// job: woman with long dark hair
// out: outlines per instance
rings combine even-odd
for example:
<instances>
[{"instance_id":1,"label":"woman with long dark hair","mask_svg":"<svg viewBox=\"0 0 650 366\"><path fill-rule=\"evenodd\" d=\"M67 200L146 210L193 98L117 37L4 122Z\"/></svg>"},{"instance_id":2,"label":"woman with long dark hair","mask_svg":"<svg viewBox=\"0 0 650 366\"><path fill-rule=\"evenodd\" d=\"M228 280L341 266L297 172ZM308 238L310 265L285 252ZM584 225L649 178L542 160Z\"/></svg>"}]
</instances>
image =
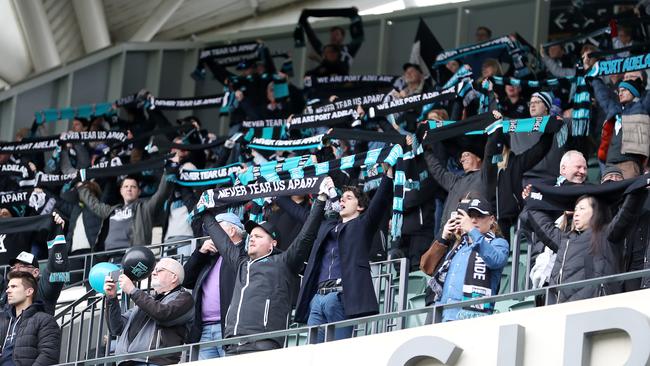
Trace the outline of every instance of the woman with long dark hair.
<instances>
[{"instance_id":1,"label":"woman with long dark hair","mask_svg":"<svg viewBox=\"0 0 650 366\"><path fill-rule=\"evenodd\" d=\"M647 189L642 189L627 195L623 203L614 218L611 217L610 207L595 196L585 195L578 198L575 205L571 229L567 232L555 226L554 221L547 213L535 210L529 210L529 222L535 233L545 245L557 253L556 261L552 270L549 285L555 285L619 273L621 269L620 265L623 251L623 241L625 234L625 228L633 222L643 203ZM601 286L588 286L557 291L557 302L565 302L590 298L603 294L615 293L620 286L612 284Z\"/></svg>"}]
</instances>

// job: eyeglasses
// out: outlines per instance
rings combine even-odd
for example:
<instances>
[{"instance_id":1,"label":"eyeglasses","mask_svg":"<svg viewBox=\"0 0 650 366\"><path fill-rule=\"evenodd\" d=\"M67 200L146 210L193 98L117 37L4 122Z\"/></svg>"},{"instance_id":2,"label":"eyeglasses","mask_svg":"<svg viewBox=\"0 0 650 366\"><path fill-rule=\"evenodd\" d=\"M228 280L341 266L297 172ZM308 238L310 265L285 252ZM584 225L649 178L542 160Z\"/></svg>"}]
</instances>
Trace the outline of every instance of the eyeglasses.
<instances>
[{"instance_id":1,"label":"eyeglasses","mask_svg":"<svg viewBox=\"0 0 650 366\"><path fill-rule=\"evenodd\" d=\"M543 104L543 102L541 101L530 101L529 103L528 101L528 106L529 106L536 104Z\"/></svg>"},{"instance_id":2,"label":"eyeglasses","mask_svg":"<svg viewBox=\"0 0 650 366\"><path fill-rule=\"evenodd\" d=\"M167 271L171 273L174 273L170 271L165 268L155 268L153 272L157 274L162 271Z\"/></svg>"},{"instance_id":3,"label":"eyeglasses","mask_svg":"<svg viewBox=\"0 0 650 366\"><path fill-rule=\"evenodd\" d=\"M37 268L31 265L21 264L16 264L10 267L10 271L19 270L30 270L30 271Z\"/></svg>"}]
</instances>

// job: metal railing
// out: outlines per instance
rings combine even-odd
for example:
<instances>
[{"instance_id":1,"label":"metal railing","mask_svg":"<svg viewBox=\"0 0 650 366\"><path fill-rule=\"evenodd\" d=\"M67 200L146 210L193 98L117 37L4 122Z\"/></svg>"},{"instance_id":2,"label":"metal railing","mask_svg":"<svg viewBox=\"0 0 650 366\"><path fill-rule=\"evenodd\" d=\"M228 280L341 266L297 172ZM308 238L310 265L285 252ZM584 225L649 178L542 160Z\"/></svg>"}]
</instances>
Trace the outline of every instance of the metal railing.
<instances>
[{"instance_id":1,"label":"metal railing","mask_svg":"<svg viewBox=\"0 0 650 366\"><path fill-rule=\"evenodd\" d=\"M199 343L188 344L149 351L139 352L122 355L115 355L87 360L63 363L59 366L86 365L95 365L121 361L137 358L143 358L178 353L182 353L181 362L196 361L200 347L206 347L223 346L264 339L293 336L298 337L305 334L308 344L315 344L319 329L326 333L325 342L332 340L336 328L353 326L358 328L362 324L385 322L400 322L404 323L407 318L427 314L431 314L432 323L439 323L442 318L442 314L445 309L455 308L487 303L493 303L510 300L521 300L528 297L540 295L545 295L547 300L551 298L551 293L563 290L604 284L646 277L650 277L650 269L647 269L568 283L541 288L469 300L460 302L429 306L417 309L401 310L370 316L321 325L296 328L284 330ZM374 334L395 330L390 328L377 329ZM358 332L353 336L359 336Z\"/></svg>"},{"instance_id":2,"label":"metal railing","mask_svg":"<svg viewBox=\"0 0 650 366\"><path fill-rule=\"evenodd\" d=\"M61 362L83 362L84 360L107 356L109 354L111 337L105 324L106 301L102 295L97 295L93 289L59 311L56 318L63 330ZM402 311L406 309L408 289L408 259L403 258L370 263L372 279L379 305L383 312ZM375 321L357 325L353 331L356 335L371 334L405 328L405 323L400 319L382 319ZM285 342L286 346L303 344L306 338L296 333L296 337L287 338ZM172 242L150 246L159 249L164 254L164 247L179 245ZM130 305L128 297L123 296L121 300L123 310L128 309ZM325 333L328 340L333 336L333 332ZM121 253L117 250L103 253ZM197 241L202 238L196 238L191 240ZM182 264L184 258L180 258Z\"/></svg>"}]
</instances>

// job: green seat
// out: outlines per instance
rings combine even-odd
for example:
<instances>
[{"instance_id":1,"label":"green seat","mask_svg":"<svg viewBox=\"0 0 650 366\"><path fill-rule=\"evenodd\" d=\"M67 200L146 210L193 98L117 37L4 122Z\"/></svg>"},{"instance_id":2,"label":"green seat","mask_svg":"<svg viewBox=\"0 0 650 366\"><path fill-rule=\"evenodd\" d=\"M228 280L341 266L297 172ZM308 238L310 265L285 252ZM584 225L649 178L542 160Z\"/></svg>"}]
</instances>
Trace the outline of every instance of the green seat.
<instances>
[{"instance_id":1,"label":"green seat","mask_svg":"<svg viewBox=\"0 0 650 366\"><path fill-rule=\"evenodd\" d=\"M426 295L422 293L423 294L418 294L411 297L407 300L408 309L415 309L424 308L426 305ZM421 314L413 315L407 317L406 324L407 322L407 328L410 328L424 325L426 320L426 313Z\"/></svg>"}]
</instances>

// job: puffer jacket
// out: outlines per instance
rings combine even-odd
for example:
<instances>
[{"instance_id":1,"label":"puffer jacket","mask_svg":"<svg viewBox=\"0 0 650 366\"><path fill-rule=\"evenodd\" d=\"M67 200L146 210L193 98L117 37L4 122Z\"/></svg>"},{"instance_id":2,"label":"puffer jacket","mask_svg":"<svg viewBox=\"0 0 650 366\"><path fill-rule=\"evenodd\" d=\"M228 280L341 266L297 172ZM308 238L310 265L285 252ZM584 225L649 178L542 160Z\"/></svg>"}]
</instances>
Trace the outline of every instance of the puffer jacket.
<instances>
[{"instance_id":1,"label":"puffer jacket","mask_svg":"<svg viewBox=\"0 0 650 366\"><path fill-rule=\"evenodd\" d=\"M591 241L593 233L591 229L580 232L574 231L564 232L554 225L554 220L542 211L528 210L528 222L543 243L558 254L552 270L549 285L555 285L615 274L621 271L621 261L624 247L623 242L628 226L635 221L635 217L643 204L646 190L644 189L628 195L615 217L603 230L603 242L598 252L591 252ZM605 294L617 292L621 285L609 284L603 287L595 286L589 286L560 290L556 295L559 303L597 297L602 290Z\"/></svg>"},{"instance_id":2,"label":"puffer jacket","mask_svg":"<svg viewBox=\"0 0 650 366\"><path fill-rule=\"evenodd\" d=\"M112 335L118 335L115 351L116 355L131 353L181 345L185 343L194 315L194 303L191 293L179 286L164 295L157 295L153 297L138 288L130 296L136 306L121 314L120 304L116 297L107 300L107 321L109 330ZM135 358L131 361L148 362L159 365L177 364L180 359L180 353L152 357L147 359ZM139 312L146 312L146 321L132 341L128 340L129 331L133 321Z\"/></svg>"},{"instance_id":3,"label":"puffer jacket","mask_svg":"<svg viewBox=\"0 0 650 366\"><path fill-rule=\"evenodd\" d=\"M268 255L252 260L236 246L232 244L228 237L218 224L212 215L208 214L203 215L204 230L208 233L222 255L224 261L236 269L236 277L233 297L226 315L226 324L224 338L241 336L286 329L288 316L291 310L291 297L292 282L303 266L309 255L323 217L324 201L318 199L312 204L312 209L300 232L294 241L285 252L275 249ZM273 339L280 347L283 343L283 339Z\"/></svg>"},{"instance_id":4,"label":"puffer jacket","mask_svg":"<svg viewBox=\"0 0 650 366\"><path fill-rule=\"evenodd\" d=\"M15 315L15 310L12 306L10 310L0 312L0 339L4 342L9 332L11 332L10 327L16 326L16 337L14 342L13 355L13 361L16 366L45 366L59 363L60 348L61 340L61 331L53 316L44 312L43 304L37 301L23 311L18 320Z\"/></svg>"},{"instance_id":5,"label":"puffer jacket","mask_svg":"<svg viewBox=\"0 0 650 366\"><path fill-rule=\"evenodd\" d=\"M621 105L616 96L604 83L602 80L595 78L591 82L595 95L596 99L606 113L606 119L616 118L614 129L608 149L606 163L613 164L629 161L635 161L640 162L644 155L646 158L650 152L650 119L648 116L650 109L650 93L646 93L628 103ZM626 150L631 148L638 153L626 153Z\"/></svg>"}]
</instances>

